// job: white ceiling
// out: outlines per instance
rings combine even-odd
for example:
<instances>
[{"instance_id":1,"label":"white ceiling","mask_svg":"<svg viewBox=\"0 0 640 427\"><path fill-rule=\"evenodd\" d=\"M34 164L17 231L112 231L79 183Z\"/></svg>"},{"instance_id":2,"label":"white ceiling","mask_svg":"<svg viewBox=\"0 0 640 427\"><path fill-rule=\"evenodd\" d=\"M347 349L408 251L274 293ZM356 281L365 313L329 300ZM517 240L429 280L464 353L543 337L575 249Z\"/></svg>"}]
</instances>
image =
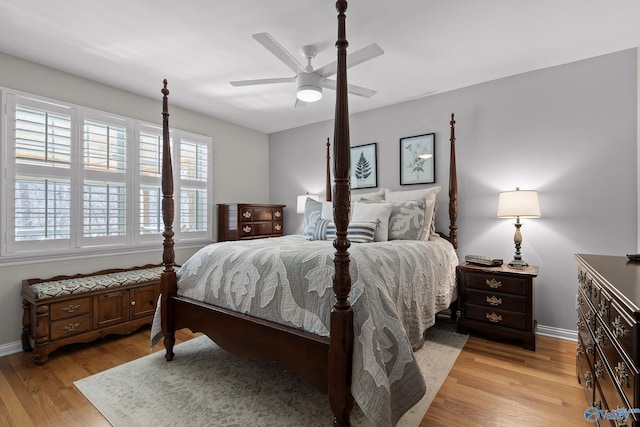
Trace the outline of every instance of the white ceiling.
<instances>
[{"instance_id":1,"label":"white ceiling","mask_svg":"<svg viewBox=\"0 0 640 427\"><path fill-rule=\"evenodd\" d=\"M250 36L255 33L268 32L297 57L301 45L314 44L320 49L312 64L317 68L335 60L337 31L335 0L0 0L0 51L77 75L159 100L162 78L169 81L170 103L268 133L333 118L335 94L325 88L323 100L303 108L293 109L296 85L291 83L233 88L228 81L294 76L287 67ZM349 83L379 91L373 98L350 97L349 108L352 114L494 79L635 47L640 43L640 0L352 0L347 11L347 38L352 52L372 43L378 43L386 54L349 69Z\"/></svg>"}]
</instances>

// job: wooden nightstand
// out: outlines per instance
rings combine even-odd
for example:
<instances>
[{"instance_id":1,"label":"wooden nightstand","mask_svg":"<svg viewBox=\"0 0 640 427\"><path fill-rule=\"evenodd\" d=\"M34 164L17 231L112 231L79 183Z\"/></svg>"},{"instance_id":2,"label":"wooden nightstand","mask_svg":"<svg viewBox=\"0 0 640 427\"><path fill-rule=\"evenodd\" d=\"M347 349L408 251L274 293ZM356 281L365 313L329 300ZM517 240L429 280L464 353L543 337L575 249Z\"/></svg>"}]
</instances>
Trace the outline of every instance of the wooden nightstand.
<instances>
[{"instance_id":1,"label":"wooden nightstand","mask_svg":"<svg viewBox=\"0 0 640 427\"><path fill-rule=\"evenodd\" d=\"M491 338L519 339L523 342L524 348L535 351L535 333L536 325L534 305L534 279L538 274L538 267L534 266L523 268L511 268L505 265L498 267L486 267L464 263L458 266L459 296L461 316L458 322L458 332L466 333L470 330L482 333Z\"/></svg>"}]
</instances>

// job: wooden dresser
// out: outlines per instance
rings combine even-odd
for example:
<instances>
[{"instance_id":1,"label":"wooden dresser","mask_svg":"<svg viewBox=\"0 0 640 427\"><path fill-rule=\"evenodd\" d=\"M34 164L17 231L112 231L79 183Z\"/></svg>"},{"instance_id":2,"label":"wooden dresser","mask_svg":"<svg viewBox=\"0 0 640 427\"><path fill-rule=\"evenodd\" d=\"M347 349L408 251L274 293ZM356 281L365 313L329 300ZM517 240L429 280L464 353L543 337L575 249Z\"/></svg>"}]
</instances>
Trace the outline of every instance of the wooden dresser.
<instances>
[{"instance_id":1,"label":"wooden dresser","mask_svg":"<svg viewBox=\"0 0 640 427\"><path fill-rule=\"evenodd\" d=\"M458 322L458 332L466 333L470 330L480 332L491 338L513 339L521 341L526 349L535 350L536 339L535 334L536 325L534 303L534 279L538 274L538 267L512 268L506 265L498 267L487 267L464 263L458 266L459 290L459 296L461 316Z\"/></svg>"},{"instance_id":2,"label":"wooden dresser","mask_svg":"<svg viewBox=\"0 0 640 427\"><path fill-rule=\"evenodd\" d=\"M285 205L267 204L252 204L231 203L227 204L218 204L218 241L229 241L275 237L283 236L283 227L284 211Z\"/></svg>"},{"instance_id":3,"label":"wooden dresser","mask_svg":"<svg viewBox=\"0 0 640 427\"><path fill-rule=\"evenodd\" d=\"M630 263L625 256L611 256L578 254L574 256L578 263L578 342L576 354L576 372L578 380L584 387L588 404L591 407L629 415L627 421L619 420L613 422L603 417L607 411L592 415L599 425L630 426L640 427L640 413L629 413L631 409L640 407L639 350L640 292L640 263Z\"/></svg>"}]
</instances>

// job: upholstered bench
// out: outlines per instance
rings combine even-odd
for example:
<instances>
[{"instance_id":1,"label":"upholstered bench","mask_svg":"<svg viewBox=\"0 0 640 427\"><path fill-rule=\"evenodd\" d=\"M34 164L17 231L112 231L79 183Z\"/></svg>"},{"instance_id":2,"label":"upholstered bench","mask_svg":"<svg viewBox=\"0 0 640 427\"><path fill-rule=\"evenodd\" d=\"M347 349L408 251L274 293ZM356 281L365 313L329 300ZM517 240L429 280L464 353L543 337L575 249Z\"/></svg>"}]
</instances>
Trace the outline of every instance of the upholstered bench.
<instances>
[{"instance_id":1,"label":"upholstered bench","mask_svg":"<svg viewBox=\"0 0 640 427\"><path fill-rule=\"evenodd\" d=\"M117 269L105 270L89 274L80 274L72 276L58 276L48 279L28 279L22 281L23 313L22 345L25 352L34 351L34 362L39 365L45 363L51 351L68 344L91 341L109 334L122 334L131 333L143 325L151 324L160 290L160 277L164 267L156 265L146 265L127 269Z\"/></svg>"}]
</instances>

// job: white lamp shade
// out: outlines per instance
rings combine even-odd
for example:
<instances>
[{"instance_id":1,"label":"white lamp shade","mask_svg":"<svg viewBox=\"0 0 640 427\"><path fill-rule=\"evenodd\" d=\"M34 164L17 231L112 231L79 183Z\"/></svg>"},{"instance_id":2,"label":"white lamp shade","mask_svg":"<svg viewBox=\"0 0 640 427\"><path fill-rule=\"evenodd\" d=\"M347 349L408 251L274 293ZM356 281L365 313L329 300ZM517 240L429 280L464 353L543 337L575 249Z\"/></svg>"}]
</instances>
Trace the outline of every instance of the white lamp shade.
<instances>
[{"instance_id":1,"label":"white lamp shade","mask_svg":"<svg viewBox=\"0 0 640 427\"><path fill-rule=\"evenodd\" d=\"M297 213L304 213L305 209L306 201L307 198L310 198L314 200L319 200L319 196L317 195L304 194L306 195L301 195L297 196Z\"/></svg>"},{"instance_id":2,"label":"white lamp shade","mask_svg":"<svg viewBox=\"0 0 640 427\"><path fill-rule=\"evenodd\" d=\"M533 190L516 190L514 191L507 191L499 193L497 218L523 217L535 218L541 216L537 191Z\"/></svg>"}]
</instances>

